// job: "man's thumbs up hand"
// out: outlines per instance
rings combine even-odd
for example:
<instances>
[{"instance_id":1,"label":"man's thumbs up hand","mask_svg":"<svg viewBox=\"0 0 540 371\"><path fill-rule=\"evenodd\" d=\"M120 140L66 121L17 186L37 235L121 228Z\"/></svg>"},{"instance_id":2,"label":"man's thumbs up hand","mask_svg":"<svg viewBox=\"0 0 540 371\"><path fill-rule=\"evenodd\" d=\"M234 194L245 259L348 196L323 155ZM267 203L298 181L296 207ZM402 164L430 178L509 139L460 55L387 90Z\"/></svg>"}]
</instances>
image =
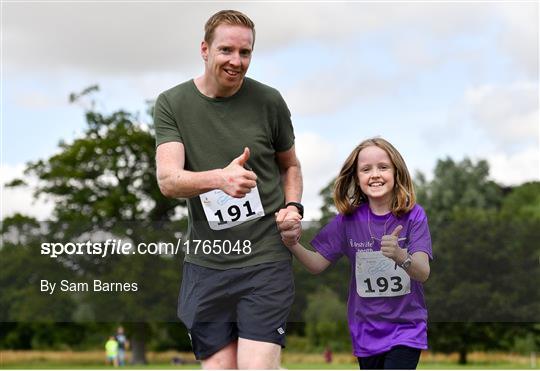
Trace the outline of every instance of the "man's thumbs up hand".
<instances>
[{"instance_id":1,"label":"man's thumbs up hand","mask_svg":"<svg viewBox=\"0 0 540 371\"><path fill-rule=\"evenodd\" d=\"M228 166L221 170L221 174L223 181L220 189L227 194L236 198L242 198L256 186L257 175L253 172L244 168L245 165L250 156L250 151L248 147L245 147L243 153L239 156L232 160Z\"/></svg>"},{"instance_id":2,"label":"man's thumbs up hand","mask_svg":"<svg viewBox=\"0 0 540 371\"><path fill-rule=\"evenodd\" d=\"M232 161L231 163L233 163L237 164L243 168L250 156L250 151L248 147L245 147L243 153Z\"/></svg>"}]
</instances>

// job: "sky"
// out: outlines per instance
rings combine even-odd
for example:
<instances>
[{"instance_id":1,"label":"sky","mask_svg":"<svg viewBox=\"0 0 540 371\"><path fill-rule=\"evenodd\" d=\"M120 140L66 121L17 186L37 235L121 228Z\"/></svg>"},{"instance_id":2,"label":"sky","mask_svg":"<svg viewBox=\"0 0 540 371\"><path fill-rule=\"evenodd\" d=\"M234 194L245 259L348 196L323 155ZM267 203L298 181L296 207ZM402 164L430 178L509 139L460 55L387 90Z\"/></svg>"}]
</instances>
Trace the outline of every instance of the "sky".
<instances>
[{"instance_id":1,"label":"sky","mask_svg":"<svg viewBox=\"0 0 540 371\"><path fill-rule=\"evenodd\" d=\"M255 22L257 36L248 76L278 89L289 106L295 130L297 153L303 168L306 219L318 218L321 200L318 194L337 174L344 160L356 145L366 138L380 135L393 143L403 156L411 173L421 172L430 179L438 159L451 158L457 162L468 156L475 161L485 159L490 165L490 177L502 185L516 185L540 178L539 77L539 7L537 1L470 1L272 2L80 1L9 1L2 0L1 163L1 184L21 176L27 162L47 158L56 152L60 140L71 141L83 132L85 107L68 103L68 95L98 83L97 109L107 112L123 109L140 113L141 121L151 122L145 113L148 101L155 99L160 92L203 73L203 65L199 50L205 21L214 13L223 9L236 9L246 13ZM20 211L46 220L53 206L50 200L33 200L32 186L21 189L2 189L2 218Z\"/></svg>"}]
</instances>

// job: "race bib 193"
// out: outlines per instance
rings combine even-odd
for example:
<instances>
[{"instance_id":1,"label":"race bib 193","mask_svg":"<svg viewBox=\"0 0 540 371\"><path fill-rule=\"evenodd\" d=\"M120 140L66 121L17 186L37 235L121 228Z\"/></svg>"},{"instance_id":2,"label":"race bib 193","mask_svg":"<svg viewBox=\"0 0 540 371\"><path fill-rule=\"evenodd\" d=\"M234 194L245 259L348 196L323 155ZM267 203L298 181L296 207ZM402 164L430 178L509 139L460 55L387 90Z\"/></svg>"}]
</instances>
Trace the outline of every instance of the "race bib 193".
<instances>
[{"instance_id":1,"label":"race bib 193","mask_svg":"<svg viewBox=\"0 0 540 371\"><path fill-rule=\"evenodd\" d=\"M253 190L242 198L235 198L220 190L213 190L199 195L207 220L211 229L216 230L221 230L230 228L241 224L247 221L259 218L265 215L257 186Z\"/></svg>"},{"instance_id":2,"label":"race bib 193","mask_svg":"<svg viewBox=\"0 0 540 371\"><path fill-rule=\"evenodd\" d=\"M397 266L394 261L386 257L380 251L360 252L356 252L356 263L355 270L357 290L358 295L362 297L388 297L401 296L410 293L410 277L401 267Z\"/></svg>"}]
</instances>

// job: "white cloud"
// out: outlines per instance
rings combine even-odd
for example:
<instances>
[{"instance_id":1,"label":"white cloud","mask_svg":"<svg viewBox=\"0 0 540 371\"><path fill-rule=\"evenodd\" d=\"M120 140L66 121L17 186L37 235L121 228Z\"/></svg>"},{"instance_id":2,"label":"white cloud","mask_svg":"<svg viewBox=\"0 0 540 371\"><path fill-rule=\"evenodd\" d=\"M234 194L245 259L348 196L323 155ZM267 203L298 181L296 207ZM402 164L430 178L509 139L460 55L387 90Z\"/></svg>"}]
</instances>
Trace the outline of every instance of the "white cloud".
<instances>
[{"instance_id":1,"label":"white cloud","mask_svg":"<svg viewBox=\"0 0 540 371\"><path fill-rule=\"evenodd\" d=\"M517 185L527 181L540 181L540 150L539 146L535 146L511 155L499 152L490 154L486 157L490 165L490 176L499 183L506 185Z\"/></svg>"},{"instance_id":2,"label":"white cloud","mask_svg":"<svg viewBox=\"0 0 540 371\"><path fill-rule=\"evenodd\" d=\"M347 79L336 81L336 77L328 73L328 71L340 71L347 70L341 65L335 65L314 72L290 88L284 91L284 95L287 99L288 104L295 115L314 115L332 113L359 100L363 100L365 105L366 99L383 96L394 83L373 77L360 71L356 74Z\"/></svg>"},{"instance_id":3,"label":"white cloud","mask_svg":"<svg viewBox=\"0 0 540 371\"><path fill-rule=\"evenodd\" d=\"M56 97L54 97L50 94L45 94L44 92L36 91L30 92L19 92L15 98L15 104L21 107L26 109L37 110L47 109L55 107L63 107L67 105L67 100L65 97L62 101Z\"/></svg>"},{"instance_id":4,"label":"white cloud","mask_svg":"<svg viewBox=\"0 0 540 371\"><path fill-rule=\"evenodd\" d=\"M5 54L7 65L30 68L40 71L63 71L67 70L90 71L102 73L127 74L151 70L174 69L179 62L192 61L197 57L198 44L192 41L199 39L200 31L204 23L203 12L194 11L192 4L169 4L165 6L159 4L83 3L69 2L71 3L9 3L4 6Z\"/></svg>"},{"instance_id":5,"label":"white cloud","mask_svg":"<svg viewBox=\"0 0 540 371\"><path fill-rule=\"evenodd\" d=\"M513 57L513 60L518 66L523 67L530 77L538 78L539 60L538 62L539 44L539 30L538 1L533 4L525 4L521 3L511 4L499 4L495 5L500 8L499 14L506 26L501 33L500 40L500 44L503 50Z\"/></svg>"},{"instance_id":6,"label":"white cloud","mask_svg":"<svg viewBox=\"0 0 540 371\"><path fill-rule=\"evenodd\" d=\"M453 39L483 33L495 24L501 24L501 45L509 45L500 49L519 65L537 66L537 41L538 21L530 14L536 14L537 5L435 3L288 3L173 3L135 3L79 2L66 3L9 3L4 5L4 67L10 76L39 74L70 82L73 90L73 75L86 76L85 80L95 83L107 78L116 80L125 89L132 89L129 99L154 97L161 91L200 73L202 65L198 49L206 19L217 10L231 8L246 12L256 22L257 36L254 64L261 54L271 55L294 44L309 41L318 43L333 62L303 79L299 79L288 71L289 65L281 63L281 75L293 85L286 92L287 100L296 115L303 114L310 115L333 112L359 98L385 95L444 63L474 59L476 68L483 69L488 57L472 50L454 50ZM382 50L390 54L389 59L399 67L399 74L381 76L381 69L376 65L363 64L363 55L356 55L359 40L379 40ZM310 65L319 56L309 53L304 60L290 60L290 64ZM43 104L43 98L30 97L34 104ZM273 74L269 67L264 74Z\"/></svg>"},{"instance_id":7,"label":"white cloud","mask_svg":"<svg viewBox=\"0 0 540 371\"><path fill-rule=\"evenodd\" d=\"M511 4L415 3L266 3L255 2L247 3L188 3L174 2L144 3L80 2L72 1L68 3L4 3L4 55L7 70L28 68L34 71L74 70L116 74L142 73L152 71L173 71L195 65L200 66L199 43L203 35L203 26L208 17L218 10L229 8L238 9L245 12L255 21L257 30L257 50L275 50L301 40L314 39L332 46L341 40L347 42L352 37L387 31L393 33L396 41L407 41L409 31L432 36L443 43L452 35L465 35L469 32L477 33L492 19L504 22L502 43L509 52L528 66L533 66L536 60L531 44L537 39L538 22L536 18L536 4L521 4L515 7Z\"/></svg>"},{"instance_id":8,"label":"white cloud","mask_svg":"<svg viewBox=\"0 0 540 371\"><path fill-rule=\"evenodd\" d=\"M304 188L303 197L303 203L305 207L305 214L304 221L317 220L320 216L320 209L322 202L319 192L328 184L331 179L337 175L341 163L337 160L335 155L336 149L334 145L318 134L310 132L306 132L297 134L295 147L297 155L301 162Z\"/></svg>"},{"instance_id":9,"label":"white cloud","mask_svg":"<svg viewBox=\"0 0 540 371\"><path fill-rule=\"evenodd\" d=\"M0 220L17 213L32 216L39 220L45 220L50 217L54 206L52 202L39 199L34 201L33 194L35 182L27 178L23 173L25 166L24 164L11 165L3 164L0 171L1 202L2 202ZM7 188L3 185L15 179L24 179L29 185L15 188Z\"/></svg>"},{"instance_id":10,"label":"white cloud","mask_svg":"<svg viewBox=\"0 0 540 371\"><path fill-rule=\"evenodd\" d=\"M472 88L465 92L465 102L468 106L472 117L475 121L485 132L490 137L502 148L528 142L538 137L539 124L538 89L538 84L531 82L516 82L508 85L485 85Z\"/></svg>"},{"instance_id":11,"label":"white cloud","mask_svg":"<svg viewBox=\"0 0 540 371\"><path fill-rule=\"evenodd\" d=\"M123 79L118 84L122 83L132 86L135 93L140 95L149 99L156 99L161 92L172 87L181 82L190 79L192 76L185 73L178 72L176 73L150 73L141 75L136 78ZM118 90L120 94L120 86Z\"/></svg>"}]
</instances>

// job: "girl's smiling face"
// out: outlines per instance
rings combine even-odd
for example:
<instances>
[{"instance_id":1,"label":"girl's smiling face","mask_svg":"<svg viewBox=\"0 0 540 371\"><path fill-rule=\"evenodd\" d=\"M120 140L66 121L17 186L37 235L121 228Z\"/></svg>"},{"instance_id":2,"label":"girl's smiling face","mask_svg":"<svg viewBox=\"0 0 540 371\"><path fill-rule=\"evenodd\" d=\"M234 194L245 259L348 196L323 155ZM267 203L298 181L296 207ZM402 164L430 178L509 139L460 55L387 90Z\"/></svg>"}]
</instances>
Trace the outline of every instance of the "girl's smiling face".
<instances>
[{"instance_id":1,"label":"girl's smiling face","mask_svg":"<svg viewBox=\"0 0 540 371\"><path fill-rule=\"evenodd\" d=\"M386 203L390 206L392 199L395 180L395 169L389 156L386 151L376 146L372 145L361 150L358 155L357 168L357 177L361 190L367 197L370 202Z\"/></svg>"}]
</instances>

